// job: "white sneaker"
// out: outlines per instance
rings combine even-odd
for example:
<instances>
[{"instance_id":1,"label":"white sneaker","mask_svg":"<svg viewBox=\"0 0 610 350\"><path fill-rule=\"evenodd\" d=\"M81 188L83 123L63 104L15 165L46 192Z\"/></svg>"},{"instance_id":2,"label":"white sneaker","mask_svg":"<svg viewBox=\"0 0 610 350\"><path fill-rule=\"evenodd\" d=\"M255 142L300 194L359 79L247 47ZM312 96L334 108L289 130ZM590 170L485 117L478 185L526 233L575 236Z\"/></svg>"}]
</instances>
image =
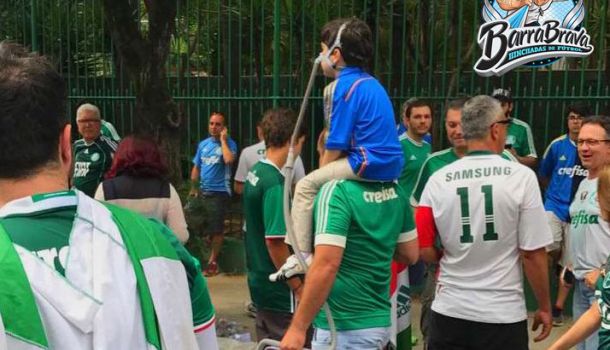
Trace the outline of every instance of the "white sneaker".
<instances>
[{"instance_id":1,"label":"white sneaker","mask_svg":"<svg viewBox=\"0 0 610 350\"><path fill-rule=\"evenodd\" d=\"M305 274L305 271L299 262L295 255L290 255L287 259L277 272L269 275L269 280L272 282L280 281L284 281L289 279L295 276ZM310 255L305 258L307 266L311 265L312 256Z\"/></svg>"}]
</instances>

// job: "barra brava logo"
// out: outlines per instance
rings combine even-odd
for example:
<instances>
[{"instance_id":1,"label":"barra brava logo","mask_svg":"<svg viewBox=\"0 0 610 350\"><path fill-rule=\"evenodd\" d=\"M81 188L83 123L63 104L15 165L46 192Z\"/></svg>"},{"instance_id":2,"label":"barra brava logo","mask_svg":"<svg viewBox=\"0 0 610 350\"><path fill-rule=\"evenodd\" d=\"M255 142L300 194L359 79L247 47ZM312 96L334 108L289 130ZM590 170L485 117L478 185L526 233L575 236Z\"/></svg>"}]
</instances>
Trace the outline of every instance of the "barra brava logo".
<instances>
[{"instance_id":1,"label":"barra brava logo","mask_svg":"<svg viewBox=\"0 0 610 350\"><path fill-rule=\"evenodd\" d=\"M480 75L484 76L501 75L521 65L533 67L547 66L562 57L584 57L590 55L594 49L591 43L591 39L586 30L582 25L585 15L585 8L583 0L483 0L483 7L482 11L483 23L479 29L477 41L482 50L482 55L474 66L475 71Z\"/></svg>"}]
</instances>

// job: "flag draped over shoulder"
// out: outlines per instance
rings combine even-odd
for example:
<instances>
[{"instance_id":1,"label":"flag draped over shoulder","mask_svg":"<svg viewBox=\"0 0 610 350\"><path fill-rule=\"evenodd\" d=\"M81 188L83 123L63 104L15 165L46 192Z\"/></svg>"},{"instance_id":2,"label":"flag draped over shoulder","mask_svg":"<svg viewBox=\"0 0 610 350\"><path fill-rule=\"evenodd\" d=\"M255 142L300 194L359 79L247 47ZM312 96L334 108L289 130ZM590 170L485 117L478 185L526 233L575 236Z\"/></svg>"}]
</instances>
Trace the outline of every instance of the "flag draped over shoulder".
<instances>
[{"instance_id":1,"label":"flag draped over shoulder","mask_svg":"<svg viewBox=\"0 0 610 350\"><path fill-rule=\"evenodd\" d=\"M397 350L409 350L412 348L411 343L411 304L409 280L408 269L408 265L392 262L392 269L390 291L392 323L392 334L391 341Z\"/></svg>"}]
</instances>

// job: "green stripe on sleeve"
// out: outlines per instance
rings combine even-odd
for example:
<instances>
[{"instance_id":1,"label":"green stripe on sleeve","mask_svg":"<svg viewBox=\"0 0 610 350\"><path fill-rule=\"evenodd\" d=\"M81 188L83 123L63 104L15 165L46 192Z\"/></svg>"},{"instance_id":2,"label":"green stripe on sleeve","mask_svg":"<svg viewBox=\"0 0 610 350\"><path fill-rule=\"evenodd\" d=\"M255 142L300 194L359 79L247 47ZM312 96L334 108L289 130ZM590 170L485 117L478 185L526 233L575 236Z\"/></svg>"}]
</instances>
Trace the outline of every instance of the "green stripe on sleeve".
<instances>
[{"instance_id":1,"label":"green stripe on sleeve","mask_svg":"<svg viewBox=\"0 0 610 350\"><path fill-rule=\"evenodd\" d=\"M23 341L31 343L44 349L48 349L48 343L42 322L34 297L33 293L23 266L19 257L12 243L2 225L0 223L0 312L7 333Z\"/></svg>"}]
</instances>

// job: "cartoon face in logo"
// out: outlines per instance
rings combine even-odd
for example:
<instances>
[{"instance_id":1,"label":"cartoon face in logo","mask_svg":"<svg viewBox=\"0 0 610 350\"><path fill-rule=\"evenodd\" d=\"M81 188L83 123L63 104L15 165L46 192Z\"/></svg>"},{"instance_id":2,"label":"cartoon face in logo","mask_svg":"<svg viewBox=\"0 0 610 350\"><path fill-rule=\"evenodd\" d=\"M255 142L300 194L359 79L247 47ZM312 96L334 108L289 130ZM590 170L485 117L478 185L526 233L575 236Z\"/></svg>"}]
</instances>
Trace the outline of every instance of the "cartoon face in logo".
<instances>
[{"instance_id":1,"label":"cartoon face in logo","mask_svg":"<svg viewBox=\"0 0 610 350\"><path fill-rule=\"evenodd\" d=\"M549 65L561 57L582 57L590 55L594 49L590 42L590 38L585 29L581 27L585 15L584 0L484 0L482 14L484 22L478 32L478 42L483 51L482 55L475 65L475 71L482 76L500 75L520 65L532 66L536 67Z\"/></svg>"},{"instance_id":2,"label":"cartoon face in logo","mask_svg":"<svg viewBox=\"0 0 610 350\"><path fill-rule=\"evenodd\" d=\"M95 162L99 160L100 158L100 154L96 152L92 154L90 159L91 159L92 162Z\"/></svg>"}]
</instances>

